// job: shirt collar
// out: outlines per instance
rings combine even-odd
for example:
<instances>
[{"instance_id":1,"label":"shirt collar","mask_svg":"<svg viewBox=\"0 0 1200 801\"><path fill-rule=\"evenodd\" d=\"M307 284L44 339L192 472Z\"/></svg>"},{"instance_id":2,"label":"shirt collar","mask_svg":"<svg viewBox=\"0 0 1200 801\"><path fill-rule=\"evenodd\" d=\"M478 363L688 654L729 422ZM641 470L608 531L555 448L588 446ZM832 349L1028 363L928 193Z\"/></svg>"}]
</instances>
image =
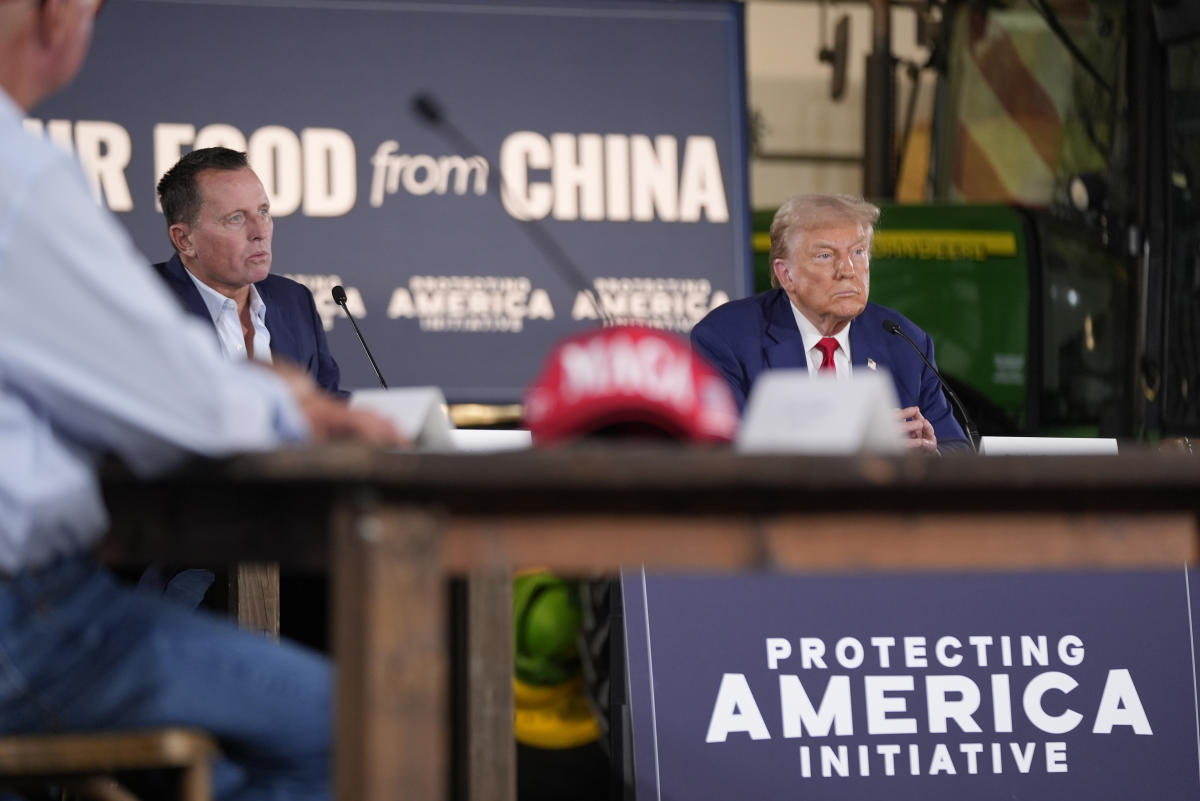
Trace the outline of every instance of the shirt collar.
<instances>
[{"instance_id":1,"label":"shirt collar","mask_svg":"<svg viewBox=\"0 0 1200 801\"><path fill-rule=\"evenodd\" d=\"M789 303L801 335L806 353L811 352L825 335L819 332L815 325L811 323L789 298ZM848 356L850 352L849 341L849 331L853 321L851 321L837 333L833 337L838 343L842 351Z\"/></svg>"},{"instance_id":2,"label":"shirt collar","mask_svg":"<svg viewBox=\"0 0 1200 801\"><path fill-rule=\"evenodd\" d=\"M0 122L17 124L21 124L26 115L1 86L0 88Z\"/></svg>"},{"instance_id":3,"label":"shirt collar","mask_svg":"<svg viewBox=\"0 0 1200 801\"><path fill-rule=\"evenodd\" d=\"M251 284L249 287L249 295L248 299L251 317L261 327L265 322L266 307L255 285Z\"/></svg>"},{"instance_id":4,"label":"shirt collar","mask_svg":"<svg viewBox=\"0 0 1200 801\"><path fill-rule=\"evenodd\" d=\"M234 301L206 284L195 276L185 266L185 271L197 289L212 319L215 323L226 308L232 308L236 314L236 305ZM249 287L248 300L250 313L253 320L261 324L265 321L266 307L255 287L252 283Z\"/></svg>"}]
</instances>

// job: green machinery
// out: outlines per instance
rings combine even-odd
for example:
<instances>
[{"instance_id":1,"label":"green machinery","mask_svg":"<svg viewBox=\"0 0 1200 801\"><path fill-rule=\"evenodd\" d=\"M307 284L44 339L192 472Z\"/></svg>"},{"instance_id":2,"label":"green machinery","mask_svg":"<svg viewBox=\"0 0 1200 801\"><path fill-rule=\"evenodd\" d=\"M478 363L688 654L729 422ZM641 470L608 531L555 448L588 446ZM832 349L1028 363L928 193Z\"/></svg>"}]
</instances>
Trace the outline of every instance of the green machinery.
<instances>
[{"instance_id":1,"label":"green machinery","mask_svg":"<svg viewBox=\"0 0 1200 801\"><path fill-rule=\"evenodd\" d=\"M868 61L867 120L894 118L894 93L896 64L883 26L890 6L917 10L931 55L927 65L909 65L909 79L932 72L937 77L932 121L914 125L910 101L900 134L884 144L868 129L864 149L864 190L883 208L873 253L871 299L907 314L934 337L937 361L985 434L1100 435L1148 441L1200 432L1200 204L1193 189L1200 178L1200 3L1171 0L871 0L876 20L875 51ZM755 213L756 288L768 287L767 236L773 209Z\"/></svg>"},{"instance_id":2,"label":"green machinery","mask_svg":"<svg viewBox=\"0 0 1200 801\"><path fill-rule=\"evenodd\" d=\"M1087 232L1043 214L1004 205L884 205L874 245L871 274L871 300L900 310L934 337L938 365L965 403L984 434L1030 434L1087 435L1125 430L1129 423L1119 415L1130 404L1126 387L1132 341L1120 335L1131 326L1130 277L1122 261L1081 236ZM760 290L769 286L768 231L772 212L758 212L755 217L755 283Z\"/></svg>"}]
</instances>

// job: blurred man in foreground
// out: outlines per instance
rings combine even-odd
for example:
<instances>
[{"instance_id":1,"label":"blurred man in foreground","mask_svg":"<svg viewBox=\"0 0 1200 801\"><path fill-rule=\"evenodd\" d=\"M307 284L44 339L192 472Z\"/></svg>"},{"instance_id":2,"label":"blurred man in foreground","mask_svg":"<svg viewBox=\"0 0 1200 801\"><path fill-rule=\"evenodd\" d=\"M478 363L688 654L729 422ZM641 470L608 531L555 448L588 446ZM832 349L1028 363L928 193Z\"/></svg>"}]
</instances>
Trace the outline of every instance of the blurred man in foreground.
<instances>
[{"instance_id":1,"label":"blurred man in foreground","mask_svg":"<svg viewBox=\"0 0 1200 801\"><path fill-rule=\"evenodd\" d=\"M22 117L33 105L74 78L84 60L99 4L93 0L3 0L0 4L0 302L0 574L0 732L76 731L180 725L206 728L220 740L223 755L213 768L216 799L329 798L331 679L329 665L319 657L123 587L88 557L107 525L95 466L105 453L114 453L140 474L152 475L192 453L218 455L346 434L382 444L400 444L390 424L333 400L297 371L281 373L222 358L210 330L183 314L112 216L98 209L77 166L61 149L23 133Z\"/></svg>"},{"instance_id":2,"label":"blurred man in foreground","mask_svg":"<svg viewBox=\"0 0 1200 801\"><path fill-rule=\"evenodd\" d=\"M933 363L933 340L903 315L868 301L871 243L880 209L860 198L841 195L797 195L788 199L777 212L771 226L772 290L716 308L692 329L692 345L722 373L742 408L756 379L763 370L807 367L811 375L828 371L841 380L851 378L852 368L886 368L891 375L902 408L898 411L908 446L925 452L971 448L936 378L904 339L883 329L885 321L895 321Z\"/></svg>"}]
</instances>

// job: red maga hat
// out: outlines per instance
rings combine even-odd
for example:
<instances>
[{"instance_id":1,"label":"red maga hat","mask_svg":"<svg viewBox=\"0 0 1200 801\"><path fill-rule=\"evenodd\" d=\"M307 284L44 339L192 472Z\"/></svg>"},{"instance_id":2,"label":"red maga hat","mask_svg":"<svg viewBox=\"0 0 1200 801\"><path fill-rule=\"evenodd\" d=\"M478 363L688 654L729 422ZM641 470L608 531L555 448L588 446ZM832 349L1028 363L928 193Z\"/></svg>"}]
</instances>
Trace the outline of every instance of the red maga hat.
<instances>
[{"instance_id":1,"label":"red maga hat","mask_svg":"<svg viewBox=\"0 0 1200 801\"><path fill-rule=\"evenodd\" d=\"M702 442L727 442L733 440L739 421L737 408L725 380L682 339L653 328L622 326L594 330L562 340L552 350L541 373L525 393L525 422L536 445L559 442L607 430L617 433L652 433L682 440Z\"/></svg>"}]
</instances>

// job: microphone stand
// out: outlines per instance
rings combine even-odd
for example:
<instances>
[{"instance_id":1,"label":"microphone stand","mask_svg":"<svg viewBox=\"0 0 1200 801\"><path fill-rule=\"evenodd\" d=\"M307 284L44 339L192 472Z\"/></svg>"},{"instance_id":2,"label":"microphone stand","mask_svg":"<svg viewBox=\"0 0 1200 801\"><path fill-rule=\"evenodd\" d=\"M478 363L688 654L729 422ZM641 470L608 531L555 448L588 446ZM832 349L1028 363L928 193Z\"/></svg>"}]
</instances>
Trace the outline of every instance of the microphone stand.
<instances>
[{"instance_id":1,"label":"microphone stand","mask_svg":"<svg viewBox=\"0 0 1200 801\"><path fill-rule=\"evenodd\" d=\"M897 335L904 339L914 350L930 370L959 412L963 419L965 425L969 443L974 452L978 454L978 446L979 432L957 395L940 373L912 339L902 330L897 322L887 318L882 324L883 329L889 333Z\"/></svg>"},{"instance_id":2,"label":"microphone stand","mask_svg":"<svg viewBox=\"0 0 1200 801\"><path fill-rule=\"evenodd\" d=\"M537 223L519 226L541 252L546 261L589 299L603 325L611 327L614 323L581 272L557 243ZM412 109L419 118L436 130L458 148L468 152L481 152L471 140L446 117L437 101L430 94L422 93L412 98ZM508 190L502 176L495 183L496 190L502 196L507 196ZM487 183L490 192L493 187L493 171L489 169Z\"/></svg>"},{"instance_id":3,"label":"microphone stand","mask_svg":"<svg viewBox=\"0 0 1200 801\"><path fill-rule=\"evenodd\" d=\"M337 285L332 288L332 296L335 302L345 311L351 322L358 338L382 387L388 390L388 386L353 316L348 309L346 292L341 285Z\"/></svg>"}]
</instances>

